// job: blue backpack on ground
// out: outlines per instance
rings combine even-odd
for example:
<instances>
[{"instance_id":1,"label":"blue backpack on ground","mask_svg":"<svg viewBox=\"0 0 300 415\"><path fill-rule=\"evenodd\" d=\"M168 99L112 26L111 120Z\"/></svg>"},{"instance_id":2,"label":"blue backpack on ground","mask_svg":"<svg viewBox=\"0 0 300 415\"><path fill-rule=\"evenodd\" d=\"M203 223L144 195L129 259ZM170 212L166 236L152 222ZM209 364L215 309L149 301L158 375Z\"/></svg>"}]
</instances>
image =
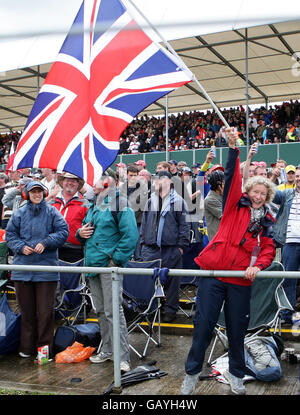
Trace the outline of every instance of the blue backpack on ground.
<instances>
[{"instance_id":1,"label":"blue backpack on ground","mask_svg":"<svg viewBox=\"0 0 300 415\"><path fill-rule=\"evenodd\" d=\"M11 352L15 352L19 346L20 338L20 313L17 314L11 310L10 306L8 302L6 294L4 294L0 301L0 356L5 355Z\"/></svg>"},{"instance_id":2,"label":"blue backpack on ground","mask_svg":"<svg viewBox=\"0 0 300 415\"><path fill-rule=\"evenodd\" d=\"M278 355L280 355L280 351L277 343L273 337L269 337L261 336L256 335L249 338L245 338L245 343L244 341L245 349L245 361L246 365L252 376L259 380L264 381L276 381L280 379L282 375L282 371Z\"/></svg>"},{"instance_id":3,"label":"blue backpack on ground","mask_svg":"<svg viewBox=\"0 0 300 415\"><path fill-rule=\"evenodd\" d=\"M100 329L98 323L85 323L87 324L82 324L66 326L61 326L57 328L55 333L54 340L54 353L56 354L61 352L67 348L67 347L72 345L75 341L82 344L85 347L91 346L92 347L98 348L101 340Z\"/></svg>"}]
</instances>

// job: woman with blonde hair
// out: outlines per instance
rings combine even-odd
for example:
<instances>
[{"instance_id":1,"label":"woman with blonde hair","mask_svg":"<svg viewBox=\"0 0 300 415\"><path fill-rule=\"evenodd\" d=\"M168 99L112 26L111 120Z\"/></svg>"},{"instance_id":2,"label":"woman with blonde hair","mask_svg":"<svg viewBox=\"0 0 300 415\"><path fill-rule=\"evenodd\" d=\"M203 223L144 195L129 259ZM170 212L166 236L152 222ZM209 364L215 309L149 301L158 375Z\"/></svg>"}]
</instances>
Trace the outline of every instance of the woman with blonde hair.
<instances>
[{"instance_id":1,"label":"woman with blonde hair","mask_svg":"<svg viewBox=\"0 0 300 415\"><path fill-rule=\"evenodd\" d=\"M244 353L244 340L249 321L250 307L251 286L257 273L270 265L275 255L275 247L272 237L272 228L274 221L266 205L274 197L274 185L268 178L257 176L249 179L245 185L246 192L242 193L242 176L240 171L239 150L235 145L237 136L231 129L227 129L229 149L228 158L225 170L225 182L223 196L223 215L217 233L195 260L199 267L206 270L220 270L245 271L244 277L233 277L201 278L198 286L196 311L194 319L194 326L193 343L188 355L185 367L186 375L181 390L182 394L190 394L194 392L199 375L202 369L206 349L209 345L223 305L229 346L229 368L224 372L224 376L230 385L232 392L241 395L245 394L245 388L243 384L243 378L247 372Z\"/></svg>"}]
</instances>

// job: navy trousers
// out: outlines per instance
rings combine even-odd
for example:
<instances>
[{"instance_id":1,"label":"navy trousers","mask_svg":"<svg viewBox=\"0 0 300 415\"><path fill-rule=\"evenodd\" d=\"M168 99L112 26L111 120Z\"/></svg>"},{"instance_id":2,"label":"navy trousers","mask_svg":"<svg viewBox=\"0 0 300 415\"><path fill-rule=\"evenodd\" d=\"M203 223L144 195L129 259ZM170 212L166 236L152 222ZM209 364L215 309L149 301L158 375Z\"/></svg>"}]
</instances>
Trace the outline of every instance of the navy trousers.
<instances>
[{"instance_id":1,"label":"navy trousers","mask_svg":"<svg viewBox=\"0 0 300 415\"><path fill-rule=\"evenodd\" d=\"M282 256L282 260L285 271L298 271L300 266L300 243L286 243L283 248ZM292 307L295 308L296 300L297 283L298 279L290 278L286 278L283 283L283 287L286 293L288 299ZM288 310L281 311L281 317L286 321L292 323L292 318L293 312Z\"/></svg>"},{"instance_id":2,"label":"navy trousers","mask_svg":"<svg viewBox=\"0 0 300 415\"><path fill-rule=\"evenodd\" d=\"M211 341L214 329L217 323L223 303L224 301L224 310L226 327L229 345L229 371L236 377L243 378L247 371L245 364L244 347L244 340L249 322L250 306L251 286L243 286L235 284L226 283L215 278L207 277L199 278L199 285L197 293L196 311L194 318L194 328L192 345L187 358L185 366L186 373L191 375L196 374L201 372L206 351Z\"/></svg>"},{"instance_id":3,"label":"navy trousers","mask_svg":"<svg viewBox=\"0 0 300 415\"><path fill-rule=\"evenodd\" d=\"M155 246L143 245L142 247L141 256L143 261L148 261L156 259L162 259L162 268L165 267L171 269L182 269L182 255L180 252L178 247L174 246L164 246L160 248ZM179 305L180 279L180 277L172 277L168 276L167 282L164 286L164 289L166 300L164 307L165 313L171 313L175 314L177 312Z\"/></svg>"}]
</instances>

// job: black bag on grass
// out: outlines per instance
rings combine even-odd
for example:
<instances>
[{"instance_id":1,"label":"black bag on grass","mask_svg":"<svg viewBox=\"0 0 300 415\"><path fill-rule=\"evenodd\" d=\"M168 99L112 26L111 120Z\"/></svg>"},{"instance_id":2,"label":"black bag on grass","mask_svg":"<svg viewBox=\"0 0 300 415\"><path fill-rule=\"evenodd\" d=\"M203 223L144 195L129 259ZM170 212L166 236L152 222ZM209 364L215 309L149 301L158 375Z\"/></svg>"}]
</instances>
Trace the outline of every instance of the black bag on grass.
<instances>
[{"instance_id":1,"label":"black bag on grass","mask_svg":"<svg viewBox=\"0 0 300 415\"><path fill-rule=\"evenodd\" d=\"M6 294L4 294L1 299L0 304L0 356L16 351L19 345L20 339L20 321L21 315L12 311L7 298Z\"/></svg>"},{"instance_id":2,"label":"black bag on grass","mask_svg":"<svg viewBox=\"0 0 300 415\"><path fill-rule=\"evenodd\" d=\"M57 328L55 333L54 340L54 353L56 354L61 352L71 345L75 342L81 343L85 347L89 346L98 348L101 340L101 336L99 327L98 323L88 323L84 324L80 324L72 326L61 326Z\"/></svg>"}]
</instances>

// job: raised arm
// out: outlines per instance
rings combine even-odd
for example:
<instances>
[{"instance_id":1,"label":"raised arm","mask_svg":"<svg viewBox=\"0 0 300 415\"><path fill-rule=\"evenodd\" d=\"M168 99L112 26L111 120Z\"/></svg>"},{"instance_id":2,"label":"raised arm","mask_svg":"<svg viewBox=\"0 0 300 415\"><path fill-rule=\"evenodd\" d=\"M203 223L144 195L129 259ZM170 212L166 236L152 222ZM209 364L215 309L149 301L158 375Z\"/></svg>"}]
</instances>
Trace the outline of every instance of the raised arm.
<instances>
[{"instance_id":1,"label":"raised arm","mask_svg":"<svg viewBox=\"0 0 300 415\"><path fill-rule=\"evenodd\" d=\"M249 174L249 169L252 158L255 155L256 151L256 145L254 142L250 148L249 152L248 153L247 158L244 165L243 174L244 184L245 184L248 178Z\"/></svg>"},{"instance_id":2,"label":"raised arm","mask_svg":"<svg viewBox=\"0 0 300 415\"><path fill-rule=\"evenodd\" d=\"M242 193L242 179L240 171L239 160L239 149L235 146L237 135L232 128L227 128L225 131L228 138L228 147L229 145L228 157L225 169L225 182L223 196L223 211L225 215L225 209L230 210L232 206L236 204L240 198Z\"/></svg>"}]
</instances>

